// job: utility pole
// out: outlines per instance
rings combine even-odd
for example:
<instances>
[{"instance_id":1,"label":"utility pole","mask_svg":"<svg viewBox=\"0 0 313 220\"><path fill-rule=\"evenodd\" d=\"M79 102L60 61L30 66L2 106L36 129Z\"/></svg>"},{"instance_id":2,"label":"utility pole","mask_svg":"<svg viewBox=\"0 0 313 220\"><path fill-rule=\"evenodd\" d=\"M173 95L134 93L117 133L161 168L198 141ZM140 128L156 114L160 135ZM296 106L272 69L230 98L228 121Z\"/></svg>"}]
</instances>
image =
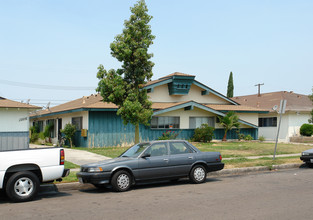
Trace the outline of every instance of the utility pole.
<instances>
[{"instance_id":1,"label":"utility pole","mask_svg":"<svg viewBox=\"0 0 313 220\"><path fill-rule=\"evenodd\" d=\"M260 84L256 84L255 86L258 86L258 97L262 96L261 95L260 92L260 88L263 84L264 86L264 83Z\"/></svg>"},{"instance_id":2,"label":"utility pole","mask_svg":"<svg viewBox=\"0 0 313 220\"><path fill-rule=\"evenodd\" d=\"M273 158L274 161L275 159L277 146L279 135L280 128L281 124L282 114L286 113L285 112L287 100L281 100L280 103L280 108L278 113L280 114L280 117L278 126L276 139L274 151Z\"/></svg>"}]
</instances>

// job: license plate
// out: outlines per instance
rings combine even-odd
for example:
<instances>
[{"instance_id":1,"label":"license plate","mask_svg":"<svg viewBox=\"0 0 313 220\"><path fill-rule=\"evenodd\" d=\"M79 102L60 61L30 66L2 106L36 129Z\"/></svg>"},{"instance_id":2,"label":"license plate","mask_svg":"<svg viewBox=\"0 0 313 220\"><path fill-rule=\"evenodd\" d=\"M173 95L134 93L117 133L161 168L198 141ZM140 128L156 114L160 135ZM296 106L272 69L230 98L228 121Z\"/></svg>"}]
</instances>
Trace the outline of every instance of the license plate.
<instances>
[{"instance_id":1,"label":"license plate","mask_svg":"<svg viewBox=\"0 0 313 220\"><path fill-rule=\"evenodd\" d=\"M83 183L83 179L82 178L78 178L79 182L79 183Z\"/></svg>"}]
</instances>

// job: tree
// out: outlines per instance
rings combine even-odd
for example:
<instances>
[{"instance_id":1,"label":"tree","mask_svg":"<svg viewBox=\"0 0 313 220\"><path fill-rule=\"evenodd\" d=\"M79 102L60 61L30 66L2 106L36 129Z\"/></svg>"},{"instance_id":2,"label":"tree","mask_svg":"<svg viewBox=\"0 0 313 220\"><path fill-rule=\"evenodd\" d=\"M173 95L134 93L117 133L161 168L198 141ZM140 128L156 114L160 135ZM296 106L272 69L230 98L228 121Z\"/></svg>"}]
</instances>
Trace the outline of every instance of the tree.
<instances>
[{"instance_id":1,"label":"tree","mask_svg":"<svg viewBox=\"0 0 313 220\"><path fill-rule=\"evenodd\" d=\"M152 102L148 100L147 91L141 87L150 80L152 76L152 68L155 64L149 59L154 55L148 52L148 47L152 44L155 36L151 34L151 29L149 23L152 18L153 17L147 14L148 10L144 0L140 0L130 9L132 13L129 20L124 21L124 26L123 33L116 36L114 41L110 46L112 56L122 63L121 68L116 70L113 69L105 70L102 64L98 68L97 78L99 79L97 90L103 98L103 101L116 104L118 107L117 115L120 115L125 125L129 123L135 125L135 143L139 143L139 124L149 125L153 112L151 108Z\"/></svg>"},{"instance_id":2,"label":"tree","mask_svg":"<svg viewBox=\"0 0 313 220\"><path fill-rule=\"evenodd\" d=\"M69 123L65 125L64 129L61 130L62 133L64 133L65 137L69 142L70 143L70 147L72 148L73 142L73 138L75 134L76 130L76 126Z\"/></svg>"},{"instance_id":3,"label":"tree","mask_svg":"<svg viewBox=\"0 0 313 220\"><path fill-rule=\"evenodd\" d=\"M225 141L226 141L227 137L227 132L233 128L239 128L239 124L240 125L238 116L232 111L230 111L223 117L218 116L219 120L219 122L223 127L225 131L224 136L222 140Z\"/></svg>"},{"instance_id":4,"label":"tree","mask_svg":"<svg viewBox=\"0 0 313 220\"><path fill-rule=\"evenodd\" d=\"M233 96L234 87L233 82L233 74L234 73L230 72L228 83L227 90L227 96L228 98L232 98Z\"/></svg>"}]
</instances>

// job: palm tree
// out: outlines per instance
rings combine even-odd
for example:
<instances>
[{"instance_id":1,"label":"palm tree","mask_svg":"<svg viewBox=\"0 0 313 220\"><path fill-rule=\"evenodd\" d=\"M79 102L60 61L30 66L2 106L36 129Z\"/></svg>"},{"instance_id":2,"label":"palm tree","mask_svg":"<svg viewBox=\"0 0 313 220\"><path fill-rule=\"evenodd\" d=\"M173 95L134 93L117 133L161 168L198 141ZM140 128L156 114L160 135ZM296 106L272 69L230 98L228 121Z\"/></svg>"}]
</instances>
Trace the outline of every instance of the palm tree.
<instances>
[{"instance_id":1,"label":"palm tree","mask_svg":"<svg viewBox=\"0 0 313 220\"><path fill-rule=\"evenodd\" d=\"M222 141L226 141L227 137L227 132L233 128L239 128L239 124L240 125L238 116L233 111L229 111L224 117L217 116L219 119L219 123L224 127L225 133L223 138Z\"/></svg>"}]
</instances>

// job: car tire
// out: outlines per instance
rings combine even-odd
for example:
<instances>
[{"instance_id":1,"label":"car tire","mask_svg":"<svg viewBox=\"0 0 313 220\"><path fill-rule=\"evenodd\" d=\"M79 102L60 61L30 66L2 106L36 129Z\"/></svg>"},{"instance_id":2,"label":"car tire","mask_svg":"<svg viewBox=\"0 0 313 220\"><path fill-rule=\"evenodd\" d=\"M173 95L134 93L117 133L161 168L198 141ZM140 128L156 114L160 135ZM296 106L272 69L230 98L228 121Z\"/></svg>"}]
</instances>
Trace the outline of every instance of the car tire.
<instances>
[{"instance_id":1,"label":"car tire","mask_svg":"<svg viewBox=\"0 0 313 220\"><path fill-rule=\"evenodd\" d=\"M201 165L195 165L191 170L190 174L189 175L189 176L190 179L193 183L198 184L202 183L206 181L207 172L205 168Z\"/></svg>"},{"instance_id":2,"label":"car tire","mask_svg":"<svg viewBox=\"0 0 313 220\"><path fill-rule=\"evenodd\" d=\"M29 171L25 171L21 172L18 172L12 175L8 180L6 184L6 193L9 198L10 199L15 202L23 202L32 200L36 195L38 192L40 185L40 183L38 177L33 173Z\"/></svg>"},{"instance_id":3,"label":"car tire","mask_svg":"<svg viewBox=\"0 0 313 220\"><path fill-rule=\"evenodd\" d=\"M121 171L118 171L113 175L111 180L111 184L114 190L118 192L123 192L129 190L131 186L132 178L128 171L123 170L119 170Z\"/></svg>"}]
</instances>

